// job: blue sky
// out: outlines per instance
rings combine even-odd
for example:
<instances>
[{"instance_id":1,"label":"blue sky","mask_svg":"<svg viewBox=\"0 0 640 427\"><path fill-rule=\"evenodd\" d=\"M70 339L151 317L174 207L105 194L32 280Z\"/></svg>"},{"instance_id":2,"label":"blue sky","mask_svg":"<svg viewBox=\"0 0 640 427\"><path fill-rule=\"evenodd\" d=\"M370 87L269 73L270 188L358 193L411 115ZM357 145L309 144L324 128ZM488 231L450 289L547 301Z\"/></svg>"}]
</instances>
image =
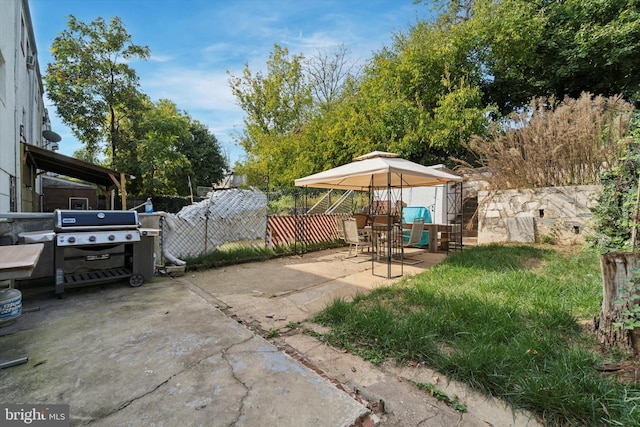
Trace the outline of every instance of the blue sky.
<instances>
[{"instance_id":1,"label":"blue sky","mask_svg":"<svg viewBox=\"0 0 640 427\"><path fill-rule=\"evenodd\" d=\"M152 57L146 61L135 61L130 64L140 77L141 90L155 101L164 97L176 103L177 107L205 125L217 137L225 155L234 163L245 154L232 137L242 129L243 111L237 106L229 88L227 71L239 77L246 62L252 72L264 71L266 61L275 43L288 48L291 54L316 55L319 50L331 50L343 44L350 51L352 59L363 63L383 47L391 45L394 34L404 32L419 19L426 19L431 11L427 1L417 5L411 0L193 0L29 0L41 72L45 74L47 65L51 60L49 49L54 38L67 27L67 16L72 14L80 20L89 23L99 16L107 20L114 16L120 17L135 44L148 46ZM70 156L81 145L55 115L55 107L46 101L54 130L62 136L59 152Z\"/></svg>"}]
</instances>

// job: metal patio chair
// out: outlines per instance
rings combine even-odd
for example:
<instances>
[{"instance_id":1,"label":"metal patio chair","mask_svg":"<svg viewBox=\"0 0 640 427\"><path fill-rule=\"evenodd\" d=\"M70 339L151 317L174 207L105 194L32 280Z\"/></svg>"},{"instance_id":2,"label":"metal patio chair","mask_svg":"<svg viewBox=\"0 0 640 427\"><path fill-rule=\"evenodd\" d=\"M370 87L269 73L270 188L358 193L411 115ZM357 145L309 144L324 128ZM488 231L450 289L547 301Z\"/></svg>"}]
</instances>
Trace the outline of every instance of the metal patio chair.
<instances>
[{"instance_id":1,"label":"metal patio chair","mask_svg":"<svg viewBox=\"0 0 640 427\"><path fill-rule=\"evenodd\" d=\"M403 240L403 256L404 254L404 248L408 247L415 246L421 241L423 229L424 229L424 218L415 218L412 225L408 240L405 243ZM421 260L404 257L404 262L408 264L417 264L423 261Z\"/></svg>"},{"instance_id":2,"label":"metal patio chair","mask_svg":"<svg viewBox=\"0 0 640 427\"><path fill-rule=\"evenodd\" d=\"M371 252L372 245L371 241L365 236L359 233L356 220L353 218L349 218L344 220L343 221L344 239L346 243L350 245L349 254L346 258L353 258L358 256L358 248L362 253L366 247ZM355 247L355 253L356 254L352 255L352 251Z\"/></svg>"}]
</instances>

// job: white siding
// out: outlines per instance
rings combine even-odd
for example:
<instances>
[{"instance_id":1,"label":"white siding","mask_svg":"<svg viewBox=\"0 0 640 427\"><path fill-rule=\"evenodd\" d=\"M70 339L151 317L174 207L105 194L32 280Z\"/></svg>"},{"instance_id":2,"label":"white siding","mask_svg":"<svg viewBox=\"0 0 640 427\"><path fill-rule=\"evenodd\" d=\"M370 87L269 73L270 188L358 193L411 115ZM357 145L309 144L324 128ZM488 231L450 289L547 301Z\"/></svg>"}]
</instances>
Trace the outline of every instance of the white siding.
<instances>
[{"instance_id":1,"label":"white siding","mask_svg":"<svg viewBox=\"0 0 640 427\"><path fill-rule=\"evenodd\" d=\"M42 85L37 56L37 52L28 3L28 0L3 0L0 16L0 130L0 205L0 212L15 210L21 212L35 211L37 207L37 196L36 189L40 188L39 183L32 182L32 173L23 163L21 142L42 146L43 118L45 114ZM15 182L15 194L11 191L12 181ZM27 65L28 57L32 57L31 67Z\"/></svg>"}]
</instances>

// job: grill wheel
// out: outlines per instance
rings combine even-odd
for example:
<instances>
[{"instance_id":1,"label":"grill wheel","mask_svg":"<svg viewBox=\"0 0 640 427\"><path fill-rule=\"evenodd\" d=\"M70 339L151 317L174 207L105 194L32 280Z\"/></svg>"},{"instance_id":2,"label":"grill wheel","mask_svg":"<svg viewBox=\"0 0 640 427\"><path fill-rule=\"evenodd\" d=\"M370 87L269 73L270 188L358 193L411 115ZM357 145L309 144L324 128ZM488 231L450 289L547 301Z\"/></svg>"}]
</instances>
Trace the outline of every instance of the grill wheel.
<instances>
[{"instance_id":1,"label":"grill wheel","mask_svg":"<svg viewBox=\"0 0 640 427\"><path fill-rule=\"evenodd\" d=\"M137 287L141 286L144 282L144 276L141 274L135 274L130 277L129 282L130 286L133 287Z\"/></svg>"}]
</instances>

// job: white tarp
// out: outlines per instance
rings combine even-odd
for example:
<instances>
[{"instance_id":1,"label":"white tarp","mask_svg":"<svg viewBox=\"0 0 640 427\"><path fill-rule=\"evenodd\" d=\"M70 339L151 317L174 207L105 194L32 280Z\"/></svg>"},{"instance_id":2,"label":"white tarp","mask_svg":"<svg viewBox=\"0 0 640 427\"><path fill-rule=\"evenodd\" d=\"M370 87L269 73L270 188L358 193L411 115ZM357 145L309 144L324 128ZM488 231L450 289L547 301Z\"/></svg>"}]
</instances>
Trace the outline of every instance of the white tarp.
<instances>
[{"instance_id":1,"label":"white tarp","mask_svg":"<svg viewBox=\"0 0 640 427\"><path fill-rule=\"evenodd\" d=\"M176 256L183 258L194 257L212 252L225 243L236 242L258 241L263 243L266 232L267 220L267 196L258 190L228 189L214 191L208 194L208 198L200 202L184 207L176 214L169 214L175 229L169 243L169 251Z\"/></svg>"}]
</instances>

